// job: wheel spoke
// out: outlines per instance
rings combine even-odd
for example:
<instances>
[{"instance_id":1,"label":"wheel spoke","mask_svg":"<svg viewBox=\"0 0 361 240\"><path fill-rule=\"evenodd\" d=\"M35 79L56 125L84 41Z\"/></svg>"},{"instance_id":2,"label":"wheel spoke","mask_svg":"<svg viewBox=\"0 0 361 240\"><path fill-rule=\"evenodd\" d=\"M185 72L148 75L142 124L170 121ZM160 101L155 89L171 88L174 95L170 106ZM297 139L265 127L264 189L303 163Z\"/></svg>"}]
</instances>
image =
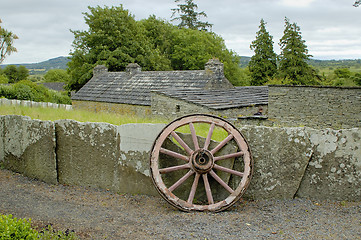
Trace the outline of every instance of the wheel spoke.
<instances>
[{"instance_id":1,"label":"wheel spoke","mask_svg":"<svg viewBox=\"0 0 361 240\"><path fill-rule=\"evenodd\" d=\"M185 160L183 161L189 162L189 158L188 157L181 154L167 149L161 148L160 148L159 152L163 153L170 156L174 157L178 159Z\"/></svg>"},{"instance_id":2,"label":"wheel spoke","mask_svg":"<svg viewBox=\"0 0 361 240\"><path fill-rule=\"evenodd\" d=\"M190 167L189 163L181 165L165 168L159 169L159 172L162 174L171 172L184 169L189 169Z\"/></svg>"},{"instance_id":3,"label":"wheel spoke","mask_svg":"<svg viewBox=\"0 0 361 240\"><path fill-rule=\"evenodd\" d=\"M171 192L173 191L178 187L185 181L194 173L193 170L189 170L187 173L169 188L170 193Z\"/></svg>"},{"instance_id":4,"label":"wheel spoke","mask_svg":"<svg viewBox=\"0 0 361 240\"><path fill-rule=\"evenodd\" d=\"M150 173L152 181L160 194L165 200L173 206L181 210L188 211L208 211L217 212L222 211L235 204L245 191L249 184L252 174L253 162L249 146L242 134L234 125L219 117L206 114L191 114L176 119L164 127L162 131L154 141L150 157ZM207 132L204 137L199 135L199 125L205 126ZM215 139L216 131L226 135L220 140L216 142ZM182 134L183 129L190 134ZM200 198L200 203L196 198Z\"/></svg>"},{"instance_id":5,"label":"wheel spoke","mask_svg":"<svg viewBox=\"0 0 361 240\"><path fill-rule=\"evenodd\" d=\"M204 174L202 175L205 188L206 192L206 194L208 201L209 204L214 204L213 196L212 195L210 185L208 179L207 174Z\"/></svg>"},{"instance_id":6,"label":"wheel spoke","mask_svg":"<svg viewBox=\"0 0 361 240\"><path fill-rule=\"evenodd\" d=\"M212 177L222 186L230 193L232 194L235 191L227 185L212 169L210 172L209 172Z\"/></svg>"},{"instance_id":7,"label":"wheel spoke","mask_svg":"<svg viewBox=\"0 0 361 240\"><path fill-rule=\"evenodd\" d=\"M189 155L192 155L193 151L179 136L176 132L172 131L171 134L176 140L184 149Z\"/></svg>"},{"instance_id":8,"label":"wheel spoke","mask_svg":"<svg viewBox=\"0 0 361 240\"><path fill-rule=\"evenodd\" d=\"M214 160L215 162L220 160L232 158L237 157L244 155L245 154L241 151L242 152L238 152L234 153L221 156L215 157L214 156Z\"/></svg>"},{"instance_id":9,"label":"wheel spoke","mask_svg":"<svg viewBox=\"0 0 361 240\"><path fill-rule=\"evenodd\" d=\"M200 176L200 174L198 173L196 173L192 186L187 202L189 203L193 203L194 198L195 194L198 184Z\"/></svg>"},{"instance_id":10,"label":"wheel spoke","mask_svg":"<svg viewBox=\"0 0 361 240\"><path fill-rule=\"evenodd\" d=\"M205 149L207 150L209 146L213 132L214 131L215 123L212 123L210 126L210 127L206 140L204 145L204 149Z\"/></svg>"},{"instance_id":11,"label":"wheel spoke","mask_svg":"<svg viewBox=\"0 0 361 240\"><path fill-rule=\"evenodd\" d=\"M233 135L228 135L223 141L218 144L215 148L211 150L211 152L213 155L218 151L226 144L232 139L233 139Z\"/></svg>"},{"instance_id":12,"label":"wheel spoke","mask_svg":"<svg viewBox=\"0 0 361 240\"><path fill-rule=\"evenodd\" d=\"M189 123L190 130L191 132L192 138L194 145L194 150L198 150L199 148L198 140L196 134L195 129L193 123Z\"/></svg>"},{"instance_id":13,"label":"wheel spoke","mask_svg":"<svg viewBox=\"0 0 361 240\"><path fill-rule=\"evenodd\" d=\"M229 173L235 175L242 177L243 177L244 173L230 169L216 164L213 167L214 169Z\"/></svg>"}]
</instances>

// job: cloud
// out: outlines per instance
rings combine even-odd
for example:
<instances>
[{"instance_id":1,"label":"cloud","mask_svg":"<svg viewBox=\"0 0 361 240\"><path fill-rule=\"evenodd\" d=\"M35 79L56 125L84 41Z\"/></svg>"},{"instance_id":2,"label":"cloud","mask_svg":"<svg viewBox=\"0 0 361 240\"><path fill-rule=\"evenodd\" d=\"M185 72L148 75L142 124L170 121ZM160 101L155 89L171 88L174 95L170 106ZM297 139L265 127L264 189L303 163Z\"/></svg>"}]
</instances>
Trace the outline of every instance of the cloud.
<instances>
[{"instance_id":1,"label":"cloud","mask_svg":"<svg viewBox=\"0 0 361 240\"><path fill-rule=\"evenodd\" d=\"M311 3L315 1L316 0L297 0L299 1L291 0L283 0L279 3L282 5L290 7L306 7L310 6Z\"/></svg>"},{"instance_id":2,"label":"cloud","mask_svg":"<svg viewBox=\"0 0 361 240\"><path fill-rule=\"evenodd\" d=\"M248 47L255 38L259 23L262 18L267 22L266 28L274 38L276 52L279 53L278 43L283 34L284 26L284 19L287 15L291 22L296 22L301 28L302 36L306 43L311 54L316 58L361 58L361 32L359 24L361 20L361 7L357 8L352 6L354 1L325 0L226 0L222 1L208 0L193 0L199 7L198 11L204 11L208 16L204 21L214 24L212 30L224 39L228 48L234 50L240 55L252 56L253 52ZM177 7L177 3L171 0L124 0L120 2L116 0L80 0L76 1L70 0L55 1L35 0L12 0L2 2L0 9L0 17L3 22L1 26L17 34L19 38L14 45L19 51L7 58L4 63L22 63L43 61L53 57L68 55L72 49L71 45L74 37L70 30L82 30L87 29L82 12L88 12L88 6L117 6L121 4L133 14L137 20L143 19L153 14L160 18L170 20L172 13L171 9Z\"/></svg>"}]
</instances>

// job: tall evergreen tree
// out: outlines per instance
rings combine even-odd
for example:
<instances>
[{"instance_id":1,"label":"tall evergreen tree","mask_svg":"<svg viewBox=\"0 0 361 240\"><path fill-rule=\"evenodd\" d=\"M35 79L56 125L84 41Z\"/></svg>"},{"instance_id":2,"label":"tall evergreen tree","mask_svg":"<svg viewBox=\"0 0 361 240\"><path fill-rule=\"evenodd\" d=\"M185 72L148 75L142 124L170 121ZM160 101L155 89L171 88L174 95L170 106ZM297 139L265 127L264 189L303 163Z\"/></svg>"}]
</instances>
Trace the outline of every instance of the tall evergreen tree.
<instances>
[{"instance_id":1,"label":"tall evergreen tree","mask_svg":"<svg viewBox=\"0 0 361 240\"><path fill-rule=\"evenodd\" d=\"M185 0L185 4L177 4L178 8L172 9L173 12L171 21L180 21L180 22L177 27L183 28L187 28L200 30L204 30L206 31L212 27L212 24L205 22L200 21L201 16L202 17L207 17L206 13L204 11L200 12L195 11L198 9L197 3L196 5L193 1L194 0ZM175 2L179 2L182 0L175 0ZM178 17L174 17L174 16L179 15Z\"/></svg>"},{"instance_id":2,"label":"tall evergreen tree","mask_svg":"<svg viewBox=\"0 0 361 240\"><path fill-rule=\"evenodd\" d=\"M285 18L285 28L283 37L280 40L281 53L279 57L279 76L286 82L293 85L308 85L317 84L317 81L315 81L315 71L307 64L307 60L313 56L308 54L308 50L304 40L303 40L301 35L300 28L296 23L290 23L288 18Z\"/></svg>"},{"instance_id":3,"label":"tall evergreen tree","mask_svg":"<svg viewBox=\"0 0 361 240\"><path fill-rule=\"evenodd\" d=\"M254 50L255 54L252 57L249 63L249 68L251 75L251 85L262 85L275 75L277 71L277 56L273 49L273 38L266 29L265 25L266 25L265 21L261 18L259 29L257 33L256 38L250 46L251 50Z\"/></svg>"}]
</instances>

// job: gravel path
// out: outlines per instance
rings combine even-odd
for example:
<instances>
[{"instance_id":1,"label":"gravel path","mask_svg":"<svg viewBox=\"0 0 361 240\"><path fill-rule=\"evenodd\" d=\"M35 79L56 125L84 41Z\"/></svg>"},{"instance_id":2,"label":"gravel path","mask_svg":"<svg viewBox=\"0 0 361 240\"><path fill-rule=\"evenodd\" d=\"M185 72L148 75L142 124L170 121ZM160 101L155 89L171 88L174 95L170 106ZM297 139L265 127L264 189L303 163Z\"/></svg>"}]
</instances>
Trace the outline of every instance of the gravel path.
<instances>
[{"instance_id":1,"label":"gravel path","mask_svg":"<svg viewBox=\"0 0 361 240\"><path fill-rule=\"evenodd\" d=\"M58 185L49 185L39 181L29 179L6 170L0 170L0 214L12 214L20 218L31 218L34 224L41 227L51 223L55 229L64 231L68 229L73 230L83 239L227 239L361 239L361 202L345 202L325 201L317 202L303 199L287 200L241 201L227 211L219 213L206 213L202 212L186 213L175 210L160 197L155 197L140 195L121 195L105 191L88 188Z\"/></svg>"}]
</instances>

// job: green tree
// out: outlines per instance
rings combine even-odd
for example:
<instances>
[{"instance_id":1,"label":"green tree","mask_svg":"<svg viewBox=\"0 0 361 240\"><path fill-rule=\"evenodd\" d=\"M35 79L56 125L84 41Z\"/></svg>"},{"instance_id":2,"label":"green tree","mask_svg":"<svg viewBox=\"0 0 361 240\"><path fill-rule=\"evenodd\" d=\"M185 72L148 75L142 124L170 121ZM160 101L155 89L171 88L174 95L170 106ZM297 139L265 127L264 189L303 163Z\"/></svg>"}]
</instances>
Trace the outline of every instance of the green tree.
<instances>
[{"instance_id":1,"label":"green tree","mask_svg":"<svg viewBox=\"0 0 361 240\"><path fill-rule=\"evenodd\" d=\"M358 7L361 5L361 0L356 0L353 6Z\"/></svg>"},{"instance_id":2,"label":"green tree","mask_svg":"<svg viewBox=\"0 0 361 240\"><path fill-rule=\"evenodd\" d=\"M68 72L71 78L67 86L67 90L79 90L92 76L92 71L95 66L99 64L104 64L108 67L109 71L123 71L128 64L134 62L138 63L144 70L173 70L204 69L204 64L211 58L215 57L219 59L224 63L225 75L233 84L240 85L244 84L241 78L242 75L238 66L239 62L239 56L233 52L227 49L222 38L214 33L185 28L179 28L164 20L158 19L154 16L150 16L148 19L137 21L125 10L121 7L89 8L91 11L85 15L86 22L89 27L88 31L72 31L76 37L72 44L74 48L71 60L68 64Z\"/></svg>"},{"instance_id":3,"label":"green tree","mask_svg":"<svg viewBox=\"0 0 361 240\"><path fill-rule=\"evenodd\" d=\"M173 45L173 49L170 56L173 69L180 70L197 70L204 69L204 66L207 61L212 58L218 58L224 65L224 71L225 75L230 82L235 85L243 85L241 77L241 70L238 65L241 58L233 51L229 51L226 47L223 39L219 36L212 32L198 31L198 30L182 28L177 30L174 35L172 41Z\"/></svg>"},{"instance_id":4,"label":"green tree","mask_svg":"<svg viewBox=\"0 0 361 240\"><path fill-rule=\"evenodd\" d=\"M8 83L8 79L4 74L0 74L0 84L7 84Z\"/></svg>"},{"instance_id":5,"label":"green tree","mask_svg":"<svg viewBox=\"0 0 361 240\"><path fill-rule=\"evenodd\" d=\"M154 48L156 49L169 60L171 69L178 70L195 70L204 69L204 64L210 59L215 57L224 63L225 76L235 85L244 85L241 70L238 65L240 60L239 56L235 53L227 49L223 39L213 32L201 31L195 29L183 28L178 28L166 21L157 18L152 16L147 19L141 21L146 30L146 35L150 40Z\"/></svg>"},{"instance_id":6,"label":"green tree","mask_svg":"<svg viewBox=\"0 0 361 240\"><path fill-rule=\"evenodd\" d=\"M352 79L356 85L361 86L361 73L356 73L352 78Z\"/></svg>"},{"instance_id":7,"label":"green tree","mask_svg":"<svg viewBox=\"0 0 361 240\"><path fill-rule=\"evenodd\" d=\"M26 80L29 76L29 71L26 67L21 65L21 67L20 65L17 69L17 81Z\"/></svg>"},{"instance_id":8,"label":"green tree","mask_svg":"<svg viewBox=\"0 0 361 240\"><path fill-rule=\"evenodd\" d=\"M347 68L339 68L334 70L334 74L339 78L350 78L351 74L350 70Z\"/></svg>"},{"instance_id":9,"label":"green tree","mask_svg":"<svg viewBox=\"0 0 361 240\"><path fill-rule=\"evenodd\" d=\"M277 73L277 56L273 49L273 38L266 29L266 24L263 19L261 19L259 29L257 33L256 38L249 47L256 53L251 57L249 64L249 69L251 76L251 85L263 85Z\"/></svg>"},{"instance_id":10,"label":"green tree","mask_svg":"<svg viewBox=\"0 0 361 240\"><path fill-rule=\"evenodd\" d=\"M308 55L308 50L304 40L302 38L300 30L300 27L296 25L296 23L291 24L288 18L285 18L285 28L283 37L280 40L281 53L279 57L279 77L285 81L293 85L313 85L318 83L315 79L316 75L314 70L307 64L307 60L313 55Z\"/></svg>"},{"instance_id":11,"label":"green tree","mask_svg":"<svg viewBox=\"0 0 361 240\"><path fill-rule=\"evenodd\" d=\"M14 52L17 52L17 49L13 46L15 38L16 39L18 39L18 36L13 33L12 32L5 29L0 26L0 64L4 61L6 56L9 55L10 55ZM0 20L0 25L2 22L0 18Z\"/></svg>"},{"instance_id":12,"label":"green tree","mask_svg":"<svg viewBox=\"0 0 361 240\"><path fill-rule=\"evenodd\" d=\"M173 49L173 44L172 40L174 37L176 31L178 30L177 27L162 19L158 19L155 15L151 15L148 19L144 19L139 22L145 30L145 36L151 44L153 49L156 49L164 58L162 59L163 63L162 70L172 70L171 65L170 56Z\"/></svg>"},{"instance_id":13,"label":"green tree","mask_svg":"<svg viewBox=\"0 0 361 240\"><path fill-rule=\"evenodd\" d=\"M213 24L211 24L207 22L203 22L199 19L203 17L208 17L204 11L200 12L197 12L198 6L192 1L194 0L185 0L185 4L177 4L178 8L171 9L173 10L171 22L172 21L181 21L178 25L179 28L186 28L193 29L202 30L206 31L211 28ZM175 0L175 2L179 2L182 0Z\"/></svg>"},{"instance_id":14,"label":"green tree","mask_svg":"<svg viewBox=\"0 0 361 240\"><path fill-rule=\"evenodd\" d=\"M70 77L66 70L62 69L50 69L44 76L45 83L46 82L65 82L65 83L69 82L70 78Z\"/></svg>"},{"instance_id":15,"label":"green tree","mask_svg":"<svg viewBox=\"0 0 361 240\"><path fill-rule=\"evenodd\" d=\"M154 49L150 41L145 36L145 30L142 24L138 23L131 14L120 5L119 7L88 7L91 13L84 13L86 23L90 28L86 31L72 31L75 37L73 43L74 51L70 53L72 57L68 65L69 72L71 79L68 85L68 89L79 90L92 76L92 69L99 64L105 64L110 71L120 71L124 70L127 64L132 62L136 62L146 70L160 70L169 69L168 61L160 53L158 49Z\"/></svg>"},{"instance_id":16,"label":"green tree","mask_svg":"<svg viewBox=\"0 0 361 240\"><path fill-rule=\"evenodd\" d=\"M9 83L13 83L17 82L17 69L15 65L7 65L4 69L4 74L8 79Z\"/></svg>"},{"instance_id":17,"label":"green tree","mask_svg":"<svg viewBox=\"0 0 361 240\"><path fill-rule=\"evenodd\" d=\"M14 65L8 65L4 68L3 73L8 79L8 82L11 83L15 83L19 81L27 79L28 75L29 77L29 72L27 68L25 66L21 66L17 67Z\"/></svg>"}]
</instances>

